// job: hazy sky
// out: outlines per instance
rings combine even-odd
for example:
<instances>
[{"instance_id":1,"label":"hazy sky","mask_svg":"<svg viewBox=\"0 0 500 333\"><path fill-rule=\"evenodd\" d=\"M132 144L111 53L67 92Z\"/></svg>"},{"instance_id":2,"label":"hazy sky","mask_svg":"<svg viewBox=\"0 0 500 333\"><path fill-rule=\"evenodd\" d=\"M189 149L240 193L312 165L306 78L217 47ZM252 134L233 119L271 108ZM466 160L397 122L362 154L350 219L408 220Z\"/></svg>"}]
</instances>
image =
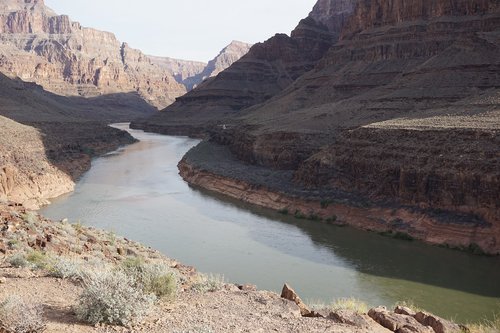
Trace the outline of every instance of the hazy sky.
<instances>
[{"instance_id":1,"label":"hazy sky","mask_svg":"<svg viewBox=\"0 0 500 333\"><path fill-rule=\"evenodd\" d=\"M216 56L221 49L233 40L238 40L251 43L263 41L279 32L289 34L301 19L307 16L317 0L133 0L45 0L45 3L59 14L68 14L73 21L78 21L85 26L113 32L121 42L128 42L131 47L138 48L148 54L173 57L182 59L207 61Z\"/></svg>"}]
</instances>

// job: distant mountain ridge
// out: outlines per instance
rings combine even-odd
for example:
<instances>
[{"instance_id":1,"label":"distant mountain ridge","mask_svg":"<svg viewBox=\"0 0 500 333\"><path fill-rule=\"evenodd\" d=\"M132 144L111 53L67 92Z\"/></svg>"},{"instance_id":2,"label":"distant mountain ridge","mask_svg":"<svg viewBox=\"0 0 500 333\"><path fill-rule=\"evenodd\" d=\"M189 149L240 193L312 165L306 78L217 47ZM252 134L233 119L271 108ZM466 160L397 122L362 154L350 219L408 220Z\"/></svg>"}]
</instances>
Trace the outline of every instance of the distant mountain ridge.
<instances>
[{"instance_id":1,"label":"distant mountain ridge","mask_svg":"<svg viewBox=\"0 0 500 333\"><path fill-rule=\"evenodd\" d=\"M226 57L226 61L218 62L216 68L209 71L203 63L148 56L124 43L117 40L114 34L90 28L82 27L80 23L71 21L67 15L58 15L44 4L44 0L4 0L0 5L0 72L42 85L48 91L62 95L92 97L108 94L125 93L137 93L152 106L161 109L171 104L177 98L206 78L223 69L238 58L235 53ZM242 47L240 56L247 51Z\"/></svg>"},{"instance_id":2,"label":"distant mountain ridge","mask_svg":"<svg viewBox=\"0 0 500 333\"><path fill-rule=\"evenodd\" d=\"M184 84L188 92L208 78L213 77L217 75L224 70L229 67L247 53L253 45L238 41L232 41L229 45L224 48L216 57L207 63L175 59L164 57L149 56L150 59L156 64L163 68L167 69L176 79L180 83Z\"/></svg>"}]
</instances>

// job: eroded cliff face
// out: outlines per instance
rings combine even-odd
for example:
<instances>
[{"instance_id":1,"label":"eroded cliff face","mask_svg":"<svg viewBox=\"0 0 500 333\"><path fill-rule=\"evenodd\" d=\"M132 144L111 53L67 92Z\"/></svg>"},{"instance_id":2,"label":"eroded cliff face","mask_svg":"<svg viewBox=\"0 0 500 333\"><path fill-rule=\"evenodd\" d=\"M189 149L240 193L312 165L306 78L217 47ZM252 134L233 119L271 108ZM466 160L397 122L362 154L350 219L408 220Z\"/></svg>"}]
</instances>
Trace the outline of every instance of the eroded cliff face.
<instances>
[{"instance_id":1,"label":"eroded cliff face","mask_svg":"<svg viewBox=\"0 0 500 333\"><path fill-rule=\"evenodd\" d=\"M48 203L48 200L72 190L76 179L89 169L92 157L114 150L122 145L134 142L133 138L127 133L106 126L107 122L127 119L137 113L136 107L141 107L134 99L125 99L130 105L115 104L113 100L100 101L86 98L70 98L59 96L46 92L37 85L19 80L11 80L0 73L0 200L9 200L24 204L32 210Z\"/></svg>"},{"instance_id":2,"label":"eroded cliff face","mask_svg":"<svg viewBox=\"0 0 500 333\"><path fill-rule=\"evenodd\" d=\"M213 78L205 81L192 91L177 99L175 103L166 109L164 113L154 116L146 122L132 124L136 127L164 133L187 134L198 132L200 127L207 128L224 123L232 122L238 111L266 101L286 88L296 79L306 72L312 69L316 63L325 53L333 43L333 36L326 26L310 17L301 21L297 28L288 36L284 34L278 34L263 43L258 43L251 48L246 55ZM214 60L209 72L218 71L218 62L228 62L219 57Z\"/></svg>"},{"instance_id":3,"label":"eroded cliff face","mask_svg":"<svg viewBox=\"0 0 500 333\"><path fill-rule=\"evenodd\" d=\"M83 27L78 22L72 22L66 15L57 15L40 1L9 0L0 10L0 71L11 76L18 76L24 80L38 83L47 90L63 95L98 96L104 94L136 92L152 105L158 108L162 108L170 104L179 96L186 92L185 87L177 82L170 73L153 62L138 50L131 49L127 44L119 42L113 34Z\"/></svg>"},{"instance_id":4,"label":"eroded cliff face","mask_svg":"<svg viewBox=\"0 0 500 333\"><path fill-rule=\"evenodd\" d=\"M189 94L175 105L176 115L184 111L188 122L193 105L203 97L215 107L240 110L238 118L230 118L230 112L203 121L227 119L225 127L213 128L210 136L218 143L229 146L234 154L246 162L271 168L294 170L296 183L313 189L325 187L335 191L354 192L382 206L405 207L406 212L397 209L392 213L393 220L428 233L426 237L445 242L438 235L445 230L454 230L450 233L497 253L500 242L500 211L498 135L500 130L500 56L500 8L497 0L414 1L384 0L361 0L356 3L345 1L318 1L308 21L303 21L290 37L278 36L263 44L254 46L250 53L213 81ZM207 93L217 85L219 91L250 76L264 68L261 63L252 67L244 62L264 58L270 63L291 66L305 59L290 50L282 54L278 52L288 41L300 39L316 55L312 42L320 40L318 31L327 25L331 36L335 29L333 22L344 22L339 34L339 40L313 62L308 70L280 81L273 78L259 86L270 92L269 98L259 99L260 94L244 94L236 92L231 97ZM434 220L436 216L445 217L445 223ZM419 211L419 218L407 213ZM276 82L284 83L276 90Z\"/></svg>"}]
</instances>

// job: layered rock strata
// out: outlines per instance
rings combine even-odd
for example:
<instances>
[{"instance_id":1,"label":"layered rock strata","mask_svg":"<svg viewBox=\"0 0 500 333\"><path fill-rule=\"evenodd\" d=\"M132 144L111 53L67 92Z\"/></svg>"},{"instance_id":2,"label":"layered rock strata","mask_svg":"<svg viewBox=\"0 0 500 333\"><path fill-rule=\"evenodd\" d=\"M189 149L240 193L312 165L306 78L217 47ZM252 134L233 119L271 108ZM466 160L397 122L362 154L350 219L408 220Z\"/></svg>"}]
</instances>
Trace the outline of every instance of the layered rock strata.
<instances>
[{"instance_id":1,"label":"layered rock strata","mask_svg":"<svg viewBox=\"0 0 500 333\"><path fill-rule=\"evenodd\" d=\"M254 46L248 55L220 74L217 79L205 84L179 100L160 117L156 117L142 127L161 132L208 133L219 144L227 145L234 155L245 162L275 169L292 170L295 183L314 190L320 186L345 194L352 193L380 206L406 207L423 213L419 217L396 210L391 217L411 229L415 227L436 243L456 243L480 247L490 253L500 253L500 209L498 137L500 126L499 72L500 68L500 3L491 0L417 1L379 0L352 2L333 0L318 2L308 20L301 22L309 28L296 30L290 39L278 36L263 44ZM288 81L270 80L260 85L270 95L252 94L246 85L256 72L247 62L260 58L253 55L266 48L273 64L291 64L294 59L305 59L290 51L285 54L271 52L297 38L297 31L302 31L302 36L317 36L320 27L339 40L322 53L309 44L308 55L319 55L308 69ZM347 223L359 225L357 217L345 219ZM324 40L320 38L303 38L302 42ZM444 217L447 223L438 222L434 216ZM239 87L235 93L223 87ZM440 236L451 230L445 240ZM254 67L264 71L261 64ZM278 82L286 82L278 88Z\"/></svg>"},{"instance_id":2,"label":"layered rock strata","mask_svg":"<svg viewBox=\"0 0 500 333\"><path fill-rule=\"evenodd\" d=\"M296 79L306 72L312 69L317 61L322 57L332 44L334 40L334 36L325 25L310 17L301 21L290 37L284 34L278 34L265 42L254 45L248 53L214 78L206 80L195 89L183 96L178 98L174 104L164 110L164 114L157 115L146 122L134 123L134 127L168 133L176 133L192 134L191 128L199 127L208 128L215 125L234 122L234 117L238 111L268 100L289 86ZM208 67L220 67L217 63L221 61L216 58L214 63ZM243 47L236 45L238 50Z\"/></svg>"},{"instance_id":3,"label":"layered rock strata","mask_svg":"<svg viewBox=\"0 0 500 333\"><path fill-rule=\"evenodd\" d=\"M119 100L129 101L130 105L113 104L107 99L103 101L79 98L66 98L45 92L38 86L20 81L13 81L0 74L0 149L0 199L23 203L30 208L36 208L48 203L48 199L55 197L72 190L76 179L90 168L91 157L114 150L120 146L134 141L131 136L124 132L109 127L105 124L110 121L122 121L134 116L141 115L139 105L135 100L141 98L125 96Z\"/></svg>"},{"instance_id":4,"label":"layered rock strata","mask_svg":"<svg viewBox=\"0 0 500 333\"><path fill-rule=\"evenodd\" d=\"M179 96L186 92L185 87L177 82L169 71L156 64L139 50L132 49L125 43L120 43L112 33L105 32L83 27L77 22L72 22L67 15L57 15L40 1L9 0L0 10L0 71L11 76L16 76L26 81L36 82L49 91L63 95L92 97L107 94L137 92L145 101L158 108L162 108L170 104Z\"/></svg>"}]
</instances>

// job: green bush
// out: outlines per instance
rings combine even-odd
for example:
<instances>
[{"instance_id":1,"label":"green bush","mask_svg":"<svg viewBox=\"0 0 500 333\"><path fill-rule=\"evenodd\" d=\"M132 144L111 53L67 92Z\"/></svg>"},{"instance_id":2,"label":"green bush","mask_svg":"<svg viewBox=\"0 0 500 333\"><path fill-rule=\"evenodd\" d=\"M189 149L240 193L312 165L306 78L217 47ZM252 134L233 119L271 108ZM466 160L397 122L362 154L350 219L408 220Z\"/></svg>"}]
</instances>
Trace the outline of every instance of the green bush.
<instances>
[{"instance_id":1,"label":"green bush","mask_svg":"<svg viewBox=\"0 0 500 333\"><path fill-rule=\"evenodd\" d=\"M79 299L79 303L75 310L79 319L93 325L101 323L124 326L135 320L138 320L148 313L156 299L154 295L144 293L141 288L137 288L135 279L131 276L126 275L123 271L117 270L113 271L94 271L86 274L83 280L84 289Z\"/></svg>"},{"instance_id":2,"label":"green bush","mask_svg":"<svg viewBox=\"0 0 500 333\"><path fill-rule=\"evenodd\" d=\"M152 264L145 263L141 258L135 257L131 258L127 258L122 264L121 269L128 275L132 276L135 280L137 285L146 293L150 293L156 295L156 297L163 299L174 299L177 292L177 278L175 273L166 265L158 263Z\"/></svg>"},{"instance_id":3,"label":"green bush","mask_svg":"<svg viewBox=\"0 0 500 333\"><path fill-rule=\"evenodd\" d=\"M30 252L26 255L26 260L28 261L29 265L32 269L48 269L49 265L49 259L44 252L38 251L39 250L35 250Z\"/></svg>"}]
</instances>

